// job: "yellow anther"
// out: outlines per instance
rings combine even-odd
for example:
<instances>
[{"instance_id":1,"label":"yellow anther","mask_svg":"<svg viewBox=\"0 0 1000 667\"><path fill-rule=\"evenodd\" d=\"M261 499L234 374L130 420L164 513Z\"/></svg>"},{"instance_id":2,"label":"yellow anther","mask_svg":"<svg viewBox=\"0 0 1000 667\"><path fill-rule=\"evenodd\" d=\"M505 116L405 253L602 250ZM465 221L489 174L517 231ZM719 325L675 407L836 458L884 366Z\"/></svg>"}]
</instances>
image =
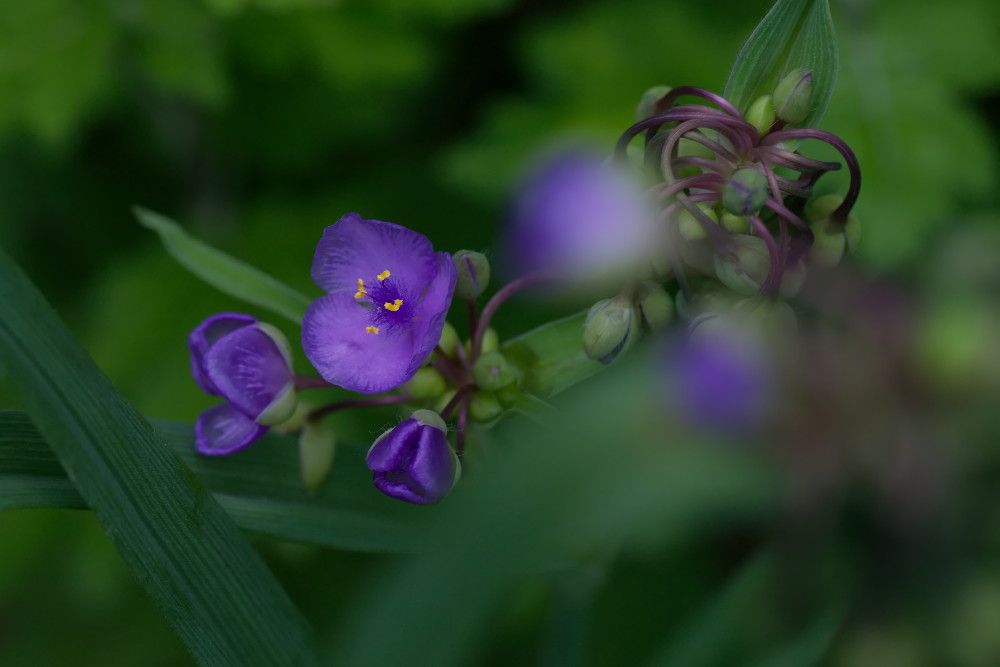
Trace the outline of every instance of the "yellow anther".
<instances>
[{"instance_id":1,"label":"yellow anther","mask_svg":"<svg viewBox=\"0 0 1000 667\"><path fill-rule=\"evenodd\" d=\"M394 303L390 303L386 302L383 304L385 309L389 310L394 312L399 310L403 302L403 299L395 299Z\"/></svg>"},{"instance_id":2,"label":"yellow anther","mask_svg":"<svg viewBox=\"0 0 1000 667\"><path fill-rule=\"evenodd\" d=\"M376 276L379 281L383 281L391 275L389 270L387 269L381 273Z\"/></svg>"},{"instance_id":3,"label":"yellow anther","mask_svg":"<svg viewBox=\"0 0 1000 667\"><path fill-rule=\"evenodd\" d=\"M366 333L370 333L377 334L379 333L379 329L377 327L369 326L367 327L366 328Z\"/></svg>"},{"instance_id":4,"label":"yellow anther","mask_svg":"<svg viewBox=\"0 0 1000 667\"><path fill-rule=\"evenodd\" d=\"M358 281L358 290L354 298L359 299L366 295L366 292L364 287L363 280L359 278Z\"/></svg>"}]
</instances>

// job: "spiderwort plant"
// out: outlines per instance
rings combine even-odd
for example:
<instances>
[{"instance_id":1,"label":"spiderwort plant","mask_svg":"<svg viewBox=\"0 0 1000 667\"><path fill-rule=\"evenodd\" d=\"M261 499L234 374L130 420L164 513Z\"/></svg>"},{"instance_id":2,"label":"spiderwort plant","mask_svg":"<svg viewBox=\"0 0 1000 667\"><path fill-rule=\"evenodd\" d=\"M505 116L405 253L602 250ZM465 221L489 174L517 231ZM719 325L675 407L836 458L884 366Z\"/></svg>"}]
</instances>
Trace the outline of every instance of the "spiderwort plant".
<instances>
[{"instance_id":1,"label":"spiderwort plant","mask_svg":"<svg viewBox=\"0 0 1000 667\"><path fill-rule=\"evenodd\" d=\"M208 409L200 415L195 425L196 447L200 453L214 456L231 454L246 448L261 438L271 426L287 420L295 412L296 398L288 342L278 330L248 315L239 313L219 313L208 318L194 329L189 336L192 372L197 383L208 394L225 398L226 402Z\"/></svg>"}]
</instances>

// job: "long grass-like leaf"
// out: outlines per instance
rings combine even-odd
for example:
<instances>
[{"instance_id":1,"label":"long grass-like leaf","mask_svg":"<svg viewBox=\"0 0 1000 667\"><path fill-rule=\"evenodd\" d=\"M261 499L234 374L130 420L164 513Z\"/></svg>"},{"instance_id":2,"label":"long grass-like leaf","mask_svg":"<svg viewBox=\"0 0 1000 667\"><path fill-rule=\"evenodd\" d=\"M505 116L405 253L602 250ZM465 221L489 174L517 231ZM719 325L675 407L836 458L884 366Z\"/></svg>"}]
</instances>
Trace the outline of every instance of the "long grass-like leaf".
<instances>
[{"instance_id":1,"label":"long grass-like leaf","mask_svg":"<svg viewBox=\"0 0 1000 667\"><path fill-rule=\"evenodd\" d=\"M246 303L259 306L299 324L310 303L308 298L262 271L188 235L177 223L159 214L141 207L135 207L134 211L140 223L156 232L170 255L191 272L215 288Z\"/></svg>"},{"instance_id":2,"label":"long grass-like leaf","mask_svg":"<svg viewBox=\"0 0 1000 667\"><path fill-rule=\"evenodd\" d=\"M249 450L224 458L203 457L194 452L192 426L172 422L152 421L154 429L214 495L242 530L281 539L357 551L402 553L418 549L421 523L434 509L419 508L394 501L378 493L370 483L371 474L363 462L364 449L342 442L333 474L313 497L305 493L299 474L295 438L271 433ZM84 508L88 507L68 478L43 437L23 412L0 411L0 509L35 508Z\"/></svg>"},{"instance_id":3,"label":"long grass-like leaf","mask_svg":"<svg viewBox=\"0 0 1000 667\"><path fill-rule=\"evenodd\" d=\"M91 361L50 306L16 264L0 250L0 359L19 391L27 408L85 502L92 508L123 559L196 659L204 665L299 665L315 663L310 628L225 511Z\"/></svg>"}]
</instances>

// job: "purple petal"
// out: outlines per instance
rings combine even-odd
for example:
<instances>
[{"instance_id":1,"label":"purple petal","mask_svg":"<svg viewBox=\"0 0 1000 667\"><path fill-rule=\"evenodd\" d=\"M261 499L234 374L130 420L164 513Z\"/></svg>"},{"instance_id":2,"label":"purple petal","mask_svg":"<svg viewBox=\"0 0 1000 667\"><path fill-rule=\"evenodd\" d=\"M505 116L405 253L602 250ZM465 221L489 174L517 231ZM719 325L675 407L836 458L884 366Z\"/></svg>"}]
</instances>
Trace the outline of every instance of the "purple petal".
<instances>
[{"instance_id":1,"label":"purple petal","mask_svg":"<svg viewBox=\"0 0 1000 667\"><path fill-rule=\"evenodd\" d=\"M424 295L417 304L417 312L412 327L416 344L411 362L406 372L408 379L414 375L439 342L452 299L457 279L457 271L450 255L446 253L436 253L437 274L428 286Z\"/></svg>"},{"instance_id":2,"label":"purple petal","mask_svg":"<svg viewBox=\"0 0 1000 667\"><path fill-rule=\"evenodd\" d=\"M454 480L454 461L444 432L438 428L410 418L400 424L376 443L366 457L367 466L374 471L373 482L377 489L388 496L413 503L427 505L437 503L451 490Z\"/></svg>"},{"instance_id":3,"label":"purple petal","mask_svg":"<svg viewBox=\"0 0 1000 667\"><path fill-rule=\"evenodd\" d=\"M257 419L292 383L292 373L284 354L273 339L256 326L248 326L231 332L221 337L209 348L202 361L206 377L218 390L220 394L251 419Z\"/></svg>"},{"instance_id":4,"label":"purple petal","mask_svg":"<svg viewBox=\"0 0 1000 667\"><path fill-rule=\"evenodd\" d=\"M261 438L270 429L259 425L228 403L224 403L205 410L199 416L195 425L195 442L196 450L203 455L214 456L228 455L246 448Z\"/></svg>"},{"instance_id":5,"label":"purple petal","mask_svg":"<svg viewBox=\"0 0 1000 667\"><path fill-rule=\"evenodd\" d=\"M371 394L381 393L396 388L408 380L416 370L413 366L413 359L423 342L415 340L413 327L399 326L377 334L365 332L370 323L369 312L351 295L340 293L320 297L311 304L303 320L302 339L305 354L323 378L335 385L360 393Z\"/></svg>"},{"instance_id":6,"label":"purple petal","mask_svg":"<svg viewBox=\"0 0 1000 667\"><path fill-rule=\"evenodd\" d=\"M356 292L358 279L368 281L388 269L392 274L412 285L423 285L430 281L435 272L433 247L425 236L396 224L375 220L364 220L356 213L349 213L324 230L314 257L311 275L317 285L328 293Z\"/></svg>"},{"instance_id":7,"label":"purple petal","mask_svg":"<svg viewBox=\"0 0 1000 667\"><path fill-rule=\"evenodd\" d=\"M205 375L203 364L203 357L212 345L221 337L231 332L257 322L256 318L242 313L219 313L209 317L200 324L189 334L188 343L191 354L191 361L192 373L199 386L207 393L211 395L219 395L219 390Z\"/></svg>"}]
</instances>

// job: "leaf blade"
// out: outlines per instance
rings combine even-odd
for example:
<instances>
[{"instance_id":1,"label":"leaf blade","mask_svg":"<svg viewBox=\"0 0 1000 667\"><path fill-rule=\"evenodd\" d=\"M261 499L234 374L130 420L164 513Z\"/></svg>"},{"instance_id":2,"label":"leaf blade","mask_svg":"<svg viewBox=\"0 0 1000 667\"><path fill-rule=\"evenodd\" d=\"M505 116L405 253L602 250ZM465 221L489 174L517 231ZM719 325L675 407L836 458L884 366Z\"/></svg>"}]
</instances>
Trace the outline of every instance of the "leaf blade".
<instances>
[{"instance_id":1,"label":"leaf blade","mask_svg":"<svg viewBox=\"0 0 1000 667\"><path fill-rule=\"evenodd\" d=\"M261 307L299 324L312 300L269 275L187 234L177 223L158 213L136 206L133 211L141 224L157 233L169 254L183 266L207 283L226 294L250 304Z\"/></svg>"},{"instance_id":2,"label":"leaf blade","mask_svg":"<svg viewBox=\"0 0 1000 667\"><path fill-rule=\"evenodd\" d=\"M277 665L314 664L313 633L290 600L223 510L90 360L49 305L15 263L0 250L0 356L28 408L82 496L92 508L123 559L196 659L204 665L250 664L264 660Z\"/></svg>"}]
</instances>

